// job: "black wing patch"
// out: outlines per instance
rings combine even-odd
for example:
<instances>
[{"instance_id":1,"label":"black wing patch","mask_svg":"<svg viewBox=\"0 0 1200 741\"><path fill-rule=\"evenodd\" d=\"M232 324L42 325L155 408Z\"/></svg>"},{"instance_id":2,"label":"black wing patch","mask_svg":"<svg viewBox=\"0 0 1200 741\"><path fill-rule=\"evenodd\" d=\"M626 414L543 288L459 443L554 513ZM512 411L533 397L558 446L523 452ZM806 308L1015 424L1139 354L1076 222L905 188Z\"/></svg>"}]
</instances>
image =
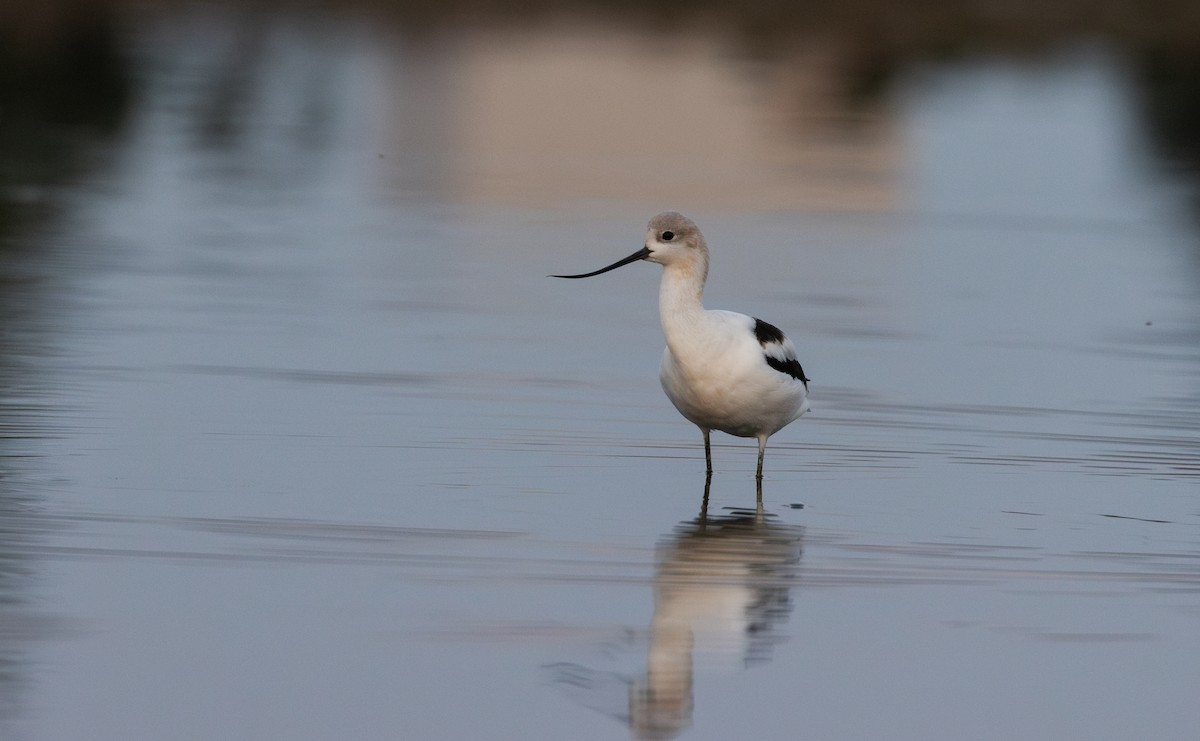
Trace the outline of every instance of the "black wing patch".
<instances>
[{"instance_id":1,"label":"black wing patch","mask_svg":"<svg viewBox=\"0 0 1200 741\"><path fill-rule=\"evenodd\" d=\"M786 374L804 383L806 390L810 379L806 377L802 367L792 353L787 352L784 346L786 339L782 331L773 325L756 318L754 330L756 338L764 350L764 358L769 367Z\"/></svg>"}]
</instances>

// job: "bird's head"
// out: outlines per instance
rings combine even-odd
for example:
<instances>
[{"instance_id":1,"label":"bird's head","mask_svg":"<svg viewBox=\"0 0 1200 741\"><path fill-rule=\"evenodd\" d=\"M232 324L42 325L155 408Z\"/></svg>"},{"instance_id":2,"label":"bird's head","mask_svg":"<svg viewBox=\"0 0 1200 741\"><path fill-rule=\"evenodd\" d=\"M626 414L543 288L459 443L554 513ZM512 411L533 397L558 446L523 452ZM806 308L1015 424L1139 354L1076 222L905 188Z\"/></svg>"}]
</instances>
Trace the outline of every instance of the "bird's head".
<instances>
[{"instance_id":1,"label":"bird's head","mask_svg":"<svg viewBox=\"0 0 1200 741\"><path fill-rule=\"evenodd\" d=\"M660 264L669 269L677 269L698 274L702 283L707 274L708 254L704 238L696 224L689 218L677 212L670 211L657 214L648 224L643 248L611 265L589 273L574 275L557 275L551 277L570 278L586 278L605 273L632 262L643 260Z\"/></svg>"}]
</instances>

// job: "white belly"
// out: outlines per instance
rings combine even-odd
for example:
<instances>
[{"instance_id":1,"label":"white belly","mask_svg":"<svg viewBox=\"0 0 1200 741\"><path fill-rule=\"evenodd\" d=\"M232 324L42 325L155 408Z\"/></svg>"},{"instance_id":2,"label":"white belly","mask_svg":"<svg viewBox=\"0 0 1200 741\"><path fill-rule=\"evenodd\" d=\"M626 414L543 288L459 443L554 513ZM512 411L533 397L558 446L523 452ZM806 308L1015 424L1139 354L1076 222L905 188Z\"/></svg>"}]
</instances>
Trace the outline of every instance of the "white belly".
<instances>
[{"instance_id":1,"label":"white belly","mask_svg":"<svg viewBox=\"0 0 1200 741\"><path fill-rule=\"evenodd\" d=\"M679 362L667 348L664 352L660 372L660 380L667 396L682 415L699 427L742 437L769 436L808 411L807 393L803 383L768 366L756 344L748 353L732 347L704 358L693 358L686 364Z\"/></svg>"}]
</instances>

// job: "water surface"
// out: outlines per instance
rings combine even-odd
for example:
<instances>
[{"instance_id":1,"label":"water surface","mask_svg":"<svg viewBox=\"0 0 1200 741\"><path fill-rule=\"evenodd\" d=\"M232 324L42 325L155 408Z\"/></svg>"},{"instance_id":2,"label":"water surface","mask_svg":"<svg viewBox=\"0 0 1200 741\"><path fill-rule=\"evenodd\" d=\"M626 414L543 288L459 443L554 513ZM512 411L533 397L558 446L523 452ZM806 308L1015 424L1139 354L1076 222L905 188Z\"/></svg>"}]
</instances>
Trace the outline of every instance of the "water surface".
<instances>
[{"instance_id":1,"label":"water surface","mask_svg":"<svg viewBox=\"0 0 1200 741\"><path fill-rule=\"evenodd\" d=\"M1195 733L1200 624L1200 286L1189 180L1164 159L1127 58L1118 47L1064 43L1035 60L995 53L899 65L879 94L849 101L821 54L782 63L745 58L708 30L682 34L667 48L636 28L564 21L413 37L365 16L207 9L150 16L122 27L118 48L130 67L115 110L73 137L69 157L4 186L13 218L4 222L0 432L0 714L7 738L507 738L1186 739ZM665 207L688 211L703 227L714 252L707 304L759 315L789 331L812 378L813 412L770 441L762 511L755 511L754 444L719 436L707 488L700 435L671 410L658 385L657 267L638 264L588 282L557 282L544 276L604 265L637 248L646 218Z\"/></svg>"}]
</instances>

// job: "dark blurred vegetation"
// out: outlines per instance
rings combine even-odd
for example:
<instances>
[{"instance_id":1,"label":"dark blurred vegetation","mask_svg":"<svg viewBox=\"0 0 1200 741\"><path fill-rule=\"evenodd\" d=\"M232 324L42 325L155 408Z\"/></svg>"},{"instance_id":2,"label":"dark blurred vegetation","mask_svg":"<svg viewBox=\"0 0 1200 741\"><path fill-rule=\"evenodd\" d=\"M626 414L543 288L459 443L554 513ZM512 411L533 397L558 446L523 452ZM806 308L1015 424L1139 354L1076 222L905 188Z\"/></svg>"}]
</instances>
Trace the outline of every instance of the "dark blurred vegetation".
<instances>
[{"instance_id":1,"label":"dark blurred vegetation","mask_svg":"<svg viewBox=\"0 0 1200 741\"><path fill-rule=\"evenodd\" d=\"M119 56L115 8L86 2L56 3L15 4L0 11L0 187L5 190L0 202L0 242L18 217L31 214L29 208L14 209L14 202L29 205L39 199L38 188L69 181L92 145L115 135L129 101L131 87L130 72Z\"/></svg>"}]
</instances>

